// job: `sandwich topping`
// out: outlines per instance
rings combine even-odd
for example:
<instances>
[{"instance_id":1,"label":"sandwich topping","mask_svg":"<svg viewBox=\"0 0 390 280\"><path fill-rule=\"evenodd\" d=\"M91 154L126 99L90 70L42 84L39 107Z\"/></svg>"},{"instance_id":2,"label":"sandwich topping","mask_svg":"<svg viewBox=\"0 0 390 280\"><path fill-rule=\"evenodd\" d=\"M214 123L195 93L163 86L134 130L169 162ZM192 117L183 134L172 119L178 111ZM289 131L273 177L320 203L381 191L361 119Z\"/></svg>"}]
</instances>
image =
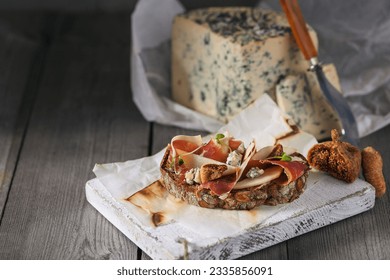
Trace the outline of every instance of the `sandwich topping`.
<instances>
[{"instance_id":1,"label":"sandwich topping","mask_svg":"<svg viewBox=\"0 0 390 280\"><path fill-rule=\"evenodd\" d=\"M228 135L228 133L218 133L205 144L201 136L189 136L179 135L174 137L168 147L169 153L169 172L174 172L180 183L207 189L221 198L225 197L233 190L238 190L256 187L261 187L274 182L278 184L282 187L287 186L303 175L309 168L305 158L301 155L295 152L288 154L283 151L283 147L280 144L263 148L256 152L256 146L253 141L246 148L243 142Z\"/></svg>"}]
</instances>

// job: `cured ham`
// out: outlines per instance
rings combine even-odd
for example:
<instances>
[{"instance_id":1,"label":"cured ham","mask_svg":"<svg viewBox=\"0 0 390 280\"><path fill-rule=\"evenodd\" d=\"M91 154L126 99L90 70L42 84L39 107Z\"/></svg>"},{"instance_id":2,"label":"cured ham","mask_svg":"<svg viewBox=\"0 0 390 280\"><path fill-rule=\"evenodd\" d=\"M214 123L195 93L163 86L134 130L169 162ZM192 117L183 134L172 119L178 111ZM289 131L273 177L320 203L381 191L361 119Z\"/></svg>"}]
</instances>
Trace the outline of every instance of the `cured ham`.
<instances>
[{"instance_id":1,"label":"cured ham","mask_svg":"<svg viewBox=\"0 0 390 280\"><path fill-rule=\"evenodd\" d=\"M266 169L263 174L258 177L251 179L248 178L238 182L234 185L234 189L242 189L252 187L260 186L264 184L268 183L280 177L283 172L283 168L278 166L273 166Z\"/></svg>"},{"instance_id":2,"label":"cured ham","mask_svg":"<svg viewBox=\"0 0 390 280\"><path fill-rule=\"evenodd\" d=\"M224 166L226 167L226 169L223 173L222 176L226 176L228 175L235 174L239 171L238 167L228 165L222 162L221 162L195 154L186 154L181 156L183 160L183 165L188 169L196 168L200 168L211 165Z\"/></svg>"},{"instance_id":3,"label":"cured ham","mask_svg":"<svg viewBox=\"0 0 390 280\"><path fill-rule=\"evenodd\" d=\"M215 180L206 182L201 185L202 188L206 188L210 189L212 193L221 196L231 191L236 183L236 178L233 176L225 176Z\"/></svg>"},{"instance_id":4,"label":"cured ham","mask_svg":"<svg viewBox=\"0 0 390 280\"><path fill-rule=\"evenodd\" d=\"M235 167L235 176L231 176L223 177L213 181L202 182L202 186L200 187L208 188L215 194L219 196L222 196L230 192L235 186L242 175L243 172L252 155L255 153L255 144L253 141L245 151L244 158L245 159L243 163L242 163L240 167ZM228 165L226 165L230 168L232 167Z\"/></svg>"},{"instance_id":5,"label":"cured ham","mask_svg":"<svg viewBox=\"0 0 390 280\"><path fill-rule=\"evenodd\" d=\"M277 181L279 185L285 186L296 180L298 178L302 176L309 168L307 165L300 161L286 161L270 159L269 160L265 160L261 161L261 164L268 164L274 166L278 166L282 168L283 168L283 174L286 176L280 176Z\"/></svg>"},{"instance_id":6,"label":"cured ham","mask_svg":"<svg viewBox=\"0 0 390 280\"><path fill-rule=\"evenodd\" d=\"M172 157L174 158L178 155L179 155L193 152L202 147L203 141L202 143L202 138L200 135L194 136L179 135L172 138L170 145L173 151Z\"/></svg>"},{"instance_id":7,"label":"cured ham","mask_svg":"<svg viewBox=\"0 0 390 280\"><path fill-rule=\"evenodd\" d=\"M226 162L229 152L229 146L219 143L214 139L211 139L206 145L202 147L202 156L222 162Z\"/></svg>"},{"instance_id":8,"label":"cured ham","mask_svg":"<svg viewBox=\"0 0 390 280\"><path fill-rule=\"evenodd\" d=\"M180 135L173 138L168 148L172 151L169 155L170 166L175 173L178 181L184 184L197 185L199 189L209 189L211 195L216 195L220 197L227 197L232 190L240 190L263 186L275 183L281 187L286 186L295 181L306 173L310 167L298 157L288 155L283 151L283 147L280 145L265 147L257 151L255 142L251 142L246 149L242 141L235 139L227 134L218 134L204 144L201 136L190 136ZM238 156L235 160L231 160L234 156Z\"/></svg>"},{"instance_id":9,"label":"cured ham","mask_svg":"<svg viewBox=\"0 0 390 280\"><path fill-rule=\"evenodd\" d=\"M309 168L307 161L304 157L293 149L286 148L279 144L257 150L254 141L245 146L243 142L230 136L226 133L219 133L205 141L199 136L190 136L180 135L173 138L167 148L161 164L161 184L173 195L191 204L202 207L232 209L238 210L251 209L260 205L273 205L290 202L297 198L304 190Z\"/></svg>"}]
</instances>

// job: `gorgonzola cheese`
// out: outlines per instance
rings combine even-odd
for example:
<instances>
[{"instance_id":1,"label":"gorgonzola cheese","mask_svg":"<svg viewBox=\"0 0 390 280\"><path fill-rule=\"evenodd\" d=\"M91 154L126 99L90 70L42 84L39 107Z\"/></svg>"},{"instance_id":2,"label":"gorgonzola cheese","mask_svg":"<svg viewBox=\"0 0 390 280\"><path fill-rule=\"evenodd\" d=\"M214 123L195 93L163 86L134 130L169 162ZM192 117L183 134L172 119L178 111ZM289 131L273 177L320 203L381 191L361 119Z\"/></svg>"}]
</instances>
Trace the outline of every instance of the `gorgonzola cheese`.
<instances>
[{"instance_id":1,"label":"gorgonzola cheese","mask_svg":"<svg viewBox=\"0 0 390 280\"><path fill-rule=\"evenodd\" d=\"M198 184L201 182L200 175L200 169L198 168L193 168L191 169L185 173L185 180L187 184L192 185L195 183L199 183Z\"/></svg>"},{"instance_id":2,"label":"gorgonzola cheese","mask_svg":"<svg viewBox=\"0 0 390 280\"><path fill-rule=\"evenodd\" d=\"M317 139L322 140L330 137L330 131L333 129L341 130L342 125L341 124L336 111L331 106L321 92L320 86L314 73L311 72L301 73L302 74L289 75L280 80L276 87L276 99L280 108L291 117L298 127L313 134ZM335 88L340 89L340 85L338 82L335 66L331 65L325 65L323 69L326 75L334 78L330 80Z\"/></svg>"},{"instance_id":3,"label":"gorgonzola cheese","mask_svg":"<svg viewBox=\"0 0 390 280\"><path fill-rule=\"evenodd\" d=\"M290 75L299 75L307 72L308 63L303 57L294 40L287 20L283 14L259 8L243 7L218 7L194 10L175 16L172 28L171 56L172 64L172 96L175 101L185 106L224 122L228 121L263 94L268 93L276 102L276 85L284 78ZM317 48L318 44L316 33L309 26L309 32ZM312 90L319 90L314 86ZM308 132L312 132L310 127Z\"/></svg>"},{"instance_id":4,"label":"gorgonzola cheese","mask_svg":"<svg viewBox=\"0 0 390 280\"><path fill-rule=\"evenodd\" d=\"M251 179L259 177L260 175L264 174L264 170L257 167L253 167L247 172L246 176L247 178L251 178Z\"/></svg>"},{"instance_id":5,"label":"gorgonzola cheese","mask_svg":"<svg viewBox=\"0 0 390 280\"><path fill-rule=\"evenodd\" d=\"M231 152L230 152L227 158L226 163L226 164L234 166L240 166L241 164L242 159L243 155L238 152L236 150Z\"/></svg>"},{"instance_id":6,"label":"gorgonzola cheese","mask_svg":"<svg viewBox=\"0 0 390 280\"><path fill-rule=\"evenodd\" d=\"M280 78L296 71L306 71L308 66L292 38L291 32L287 20L279 13L258 8L219 7L195 10L176 16L173 23L172 32L172 85L173 99L179 103L225 122L233 117L257 98L266 92L273 93L277 82ZM317 40L314 30L309 31L317 46Z\"/></svg>"}]
</instances>

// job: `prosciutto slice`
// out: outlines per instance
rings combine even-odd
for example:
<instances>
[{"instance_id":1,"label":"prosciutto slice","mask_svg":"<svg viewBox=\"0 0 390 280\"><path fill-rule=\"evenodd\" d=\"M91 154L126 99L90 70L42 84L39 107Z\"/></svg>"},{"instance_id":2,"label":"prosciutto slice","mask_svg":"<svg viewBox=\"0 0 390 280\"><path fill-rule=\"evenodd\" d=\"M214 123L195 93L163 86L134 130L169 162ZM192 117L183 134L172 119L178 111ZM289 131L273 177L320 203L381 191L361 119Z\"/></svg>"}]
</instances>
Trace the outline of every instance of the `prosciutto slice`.
<instances>
[{"instance_id":1,"label":"prosciutto slice","mask_svg":"<svg viewBox=\"0 0 390 280\"><path fill-rule=\"evenodd\" d=\"M249 162L251 158L255 153L256 152L255 145L256 147L255 142L252 142L248 147L244 155L244 160L240 167L236 167L236 171L235 176L230 176L222 177L216 180L214 180L204 183L202 183L202 187L210 189L212 192L219 196L223 196L227 194L234 188L242 174L245 169L246 166Z\"/></svg>"},{"instance_id":2,"label":"prosciutto slice","mask_svg":"<svg viewBox=\"0 0 390 280\"><path fill-rule=\"evenodd\" d=\"M223 163L209 158L204 157L200 155L188 153L181 156L184 162L185 167L188 169L197 168L201 168L206 165L221 165L226 166L226 171L221 175L225 176L233 174L238 174L240 168Z\"/></svg>"},{"instance_id":3,"label":"prosciutto slice","mask_svg":"<svg viewBox=\"0 0 390 280\"><path fill-rule=\"evenodd\" d=\"M267 160L263 160L259 161L261 165L264 165L279 166L283 168L283 173L281 174L286 176L281 176L277 179L277 183L283 186L287 185L296 180L300 177L308 170L308 166L302 162L298 161L284 161L272 159L265 159Z\"/></svg>"},{"instance_id":4,"label":"prosciutto slice","mask_svg":"<svg viewBox=\"0 0 390 280\"><path fill-rule=\"evenodd\" d=\"M172 152L172 157L174 158L179 155L188 153L192 153L201 148L203 143L202 141L202 137L199 135L195 136L177 135L171 139L171 143L170 143L173 153Z\"/></svg>"},{"instance_id":5,"label":"prosciutto slice","mask_svg":"<svg viewBox=\"0 0 390 280\"><path fill-rule=\"evenodd\" d=\"M271 181L279 178L283 172L283 168L279 166L272 166L264 170L263 174L258 177L251 179L245 179L240 181L236 184L234 185L234 189L240 189L259 186L270 182Z\"/></svg>"},{"instance_id":6,"label":"prosciutto slice","mask_svg":"<svg viewBox=\"0 0 390 280\"><path fill-rule=\"evenodd\" d=\"M250 143L242 158L242 162L240 166L233 166L225 163L229 151L238 149L242 142L224 134L220 134L222 138L212 138L208 143L204 144L200 135L196 136L191 136L179 135L172 138L170 146L175 172L184 178L186 172L192 169L196 169L201 178L200 187L210 189L212 193L222 197L226 196L232 189L241 189L259 186L267 184L272 181L275 182L281 186L285 186L295 181L300 177L308 170L308 166L302 161L289 160L289 161L278 158L270 158L271 154L276 146L265 147L257 152L255 142ZM250 169L255 167L261 169L261 174L253 178L247 178L246 175Z\"/></svg>"},{"instance_id":7,"label":"prosciutto slice","mask_svg":"<svg viewBox=\"0 0 390 280\"><path fill-rule=\"evenodd\" d=\"M233 188L236 183L236 177L234 176L228 176L226 177L222 177L219 179L207 182L202 184L202 187L210 189L212 192L219 196L221 196L230 192Z\"/></svg>"}]
</instances>

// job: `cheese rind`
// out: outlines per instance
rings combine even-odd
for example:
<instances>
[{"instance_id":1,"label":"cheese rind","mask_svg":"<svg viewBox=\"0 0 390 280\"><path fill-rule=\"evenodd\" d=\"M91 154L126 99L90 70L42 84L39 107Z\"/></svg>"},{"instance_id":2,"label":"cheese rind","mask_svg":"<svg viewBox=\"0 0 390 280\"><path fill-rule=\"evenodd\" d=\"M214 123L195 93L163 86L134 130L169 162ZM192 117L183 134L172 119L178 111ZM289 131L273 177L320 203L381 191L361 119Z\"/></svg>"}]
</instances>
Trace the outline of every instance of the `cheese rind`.
<instances>
[{"instance_id":1,"label":"cheese rind","mask_svg":"<svg viewBox=\"0 0 390 280\"><path fill-rule=\"evenodd\" d=\"M174 19L172 31L172 83L173 99L179 103L200 112L218 119L224 122L228 121L249 104L266 92L274 96L275 86L280 77L299 71L306 71L307 65L296 45L292 38L288 23L284 17L277 13L257 8L211 8L192 11L178 16ZM317 40L314 30L309 31L317 46Z\"/></svg>"},{"instance_id":2,"label":"cheese rind","mask_svg":"<svg viewBox=\"0 0 390 280\"><path fill-rule=\"evenodd\" d=\"M285 16L276 12L258 8L242 7L220 7L195 10L176 16L173 23L172 30L172 96L175 101L185 106L226 123L264 93L267 93L277 102L276 87L285 77L297 75L306 75L308 63L303 57L292 36L288 21ZM339 127L337 118L327 117L325 127L321 128L321 124L313 129L313 125L306 124L300 128L321 138L324 133L318 131ZM289 98L283 98L279 97L281 108L285 108L296 121L309 117L306 113L314 108L305 108L306 102L298 112L292 112L292 107L288 103ZM314 82L309 82L310 90L316 92L310 94L317 97L322 94L319 88ZM318 43L316 33L309 26L309 32L317 49ZM336 80L338 74L334 73ZM299 125L305 122L300 121Z\"/></svg>"}]
</instances>

